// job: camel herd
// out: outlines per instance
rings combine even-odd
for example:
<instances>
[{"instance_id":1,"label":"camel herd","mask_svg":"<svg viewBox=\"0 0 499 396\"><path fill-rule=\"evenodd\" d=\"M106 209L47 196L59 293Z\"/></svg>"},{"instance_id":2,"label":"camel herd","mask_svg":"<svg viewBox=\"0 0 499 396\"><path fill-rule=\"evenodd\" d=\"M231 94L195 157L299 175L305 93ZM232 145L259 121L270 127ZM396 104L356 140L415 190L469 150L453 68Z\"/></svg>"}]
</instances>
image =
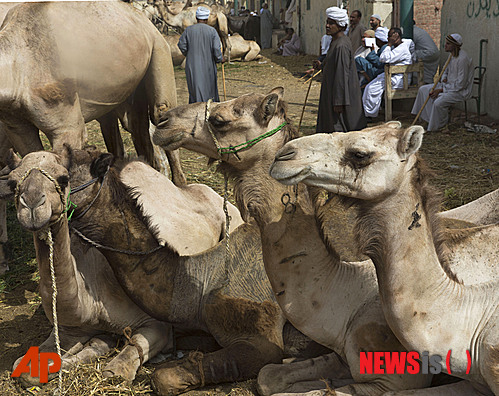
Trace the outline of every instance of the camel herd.
<instances>
[{"instance_id":1,"label":"camel herd","mask_svg":"<svg viewBox=\"0 0 499 396\"><path fill-rule=\"evenodd\" d=\"M429 186L427 171L417 153L425 132L419 125L405 129L397 121L355 132L298 138L288 116L283 87L265 94L251 93L223 103L196 103L177 107L171 47L147 19L127 3L113 2L33 3L11 8L1 28L0 147L0 202L15 200L18 222L33 234L40 276L40 293L45 314L52 322L52 264L56 275L58 324L63 368L90 361L109 352L125 330L131 333L130 342L102 369L104 376L120 376L131 382L140 366L159 353L176 347L194 350L183 358L158 365L152 376L152 388L160 395L178 394L207 385L256 378L259 394L356 395L499 395L499 262L498 190L459 208L439 213L437 195ZM449 381L428 373L361 373L361 353L369 352L403 353L412 351L443 357L442 369L455 377ZM223 199L207 185L186 184L177 153L180 146L219 161L219 171L234 184L235 206L227 203L228 231ZM98 119L110 154L85 146L85 121ZM137 150L148 162L124 160L118 120L132 133ZM157 170L163 149L172 167L172 180ZM55 331L40 346L40 351L56 351ZM54 151L42 151L39 129L49 138ZM20 379L25 386L38 383L25 372ZM69 221L67 201L77 205ZM294 362L282 364L284 357L294 357ZM328 351L318 355L318 343Z\"/></svg>"}]
</instances>

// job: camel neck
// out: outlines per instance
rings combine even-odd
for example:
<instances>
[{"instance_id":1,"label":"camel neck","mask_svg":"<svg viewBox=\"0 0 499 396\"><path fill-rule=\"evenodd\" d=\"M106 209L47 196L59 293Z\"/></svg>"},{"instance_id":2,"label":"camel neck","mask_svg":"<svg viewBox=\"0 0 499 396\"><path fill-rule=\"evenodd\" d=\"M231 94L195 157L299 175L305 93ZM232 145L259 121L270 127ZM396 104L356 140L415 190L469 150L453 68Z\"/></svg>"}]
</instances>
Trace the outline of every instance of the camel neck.
<instances>
[{"instance_id":1,"label":"camel neck","mask_svg":"<svg viewBox=\"0 0 499 396\"><path fill-rule=\"evenodd\" d=\"M366 252L372 259L376 268L382 305L387 321L397 337L408 350L428 351L432 354L445 356L450 348L457 357L453 362L453 372L466 372L466 350L474 347L486 321L493 315L498 303L497 299L486 297L493 293L493 284L485 284L474 286L465 286L452 279L451 271L444 270L435 246L431 223L433 219L424 206L425 200L407 179L396 193L381 202L366 205L361 203L357 227L360 234L360 241ZM470 306L474 307L473 312L466 311Z\"/></svg>"},{"instance_id":2,"label":"camel neck","mask_svg":"<svg viewBox=\"0 0 499 396\"><path fill-rule=\"evenodd\" d=\"M74 258L71 253L68 223L65 217L50 227L51 229L53 245L53 260L56 284L58 292L57 303L58 313L65 312L70 319L74 313L78 312L79 302L79 293L76 267ZM45 230L34 233L34 242L40 277L40 293L44 310L49 320L52 320L52 282L50 266L50 249Z\"/></svg>"},{"instance_id":3,"label":"camel neck","mask_svg":"<svg viewBox=\"0 0 499 396\"><path fill-rule=\"evenodd\" d=\"M17 68L12 64L11 47L10 41L6 40L5 34L0 33L0 53L2 54L0 57L0 74L1 78L0 91L0 110L3 108L9 108L16 99L16 90L21 88L19 82L16 78L16 72Z\"/></svg>"},{"instance_id":4,"label":"camel neck","mask_svg":"<svg viewBox=\"0 0 499 396\"><path fill-rule=\"evenodd\" d=\"M377 297L377 288L374 268L370 265L340 262L339 257L331 253L324 243L319 231L313 209L307 191L303 185L299 185L297 197L292 189L283 185L269 176L268 170L277 150L284 144L284 139L277 134L272 145L251 168L240 172L236 176L235 193L240 210L245 211L248 206L260 229L265 269L278 302L287 319L308 336L342 354L347 341L346 329L360 309ZM289 199L296 207L288 206L288 211L282 202L283 194L289 194ZM342 304L329 304L340 299Z\"/></svg>"}]
</instances>

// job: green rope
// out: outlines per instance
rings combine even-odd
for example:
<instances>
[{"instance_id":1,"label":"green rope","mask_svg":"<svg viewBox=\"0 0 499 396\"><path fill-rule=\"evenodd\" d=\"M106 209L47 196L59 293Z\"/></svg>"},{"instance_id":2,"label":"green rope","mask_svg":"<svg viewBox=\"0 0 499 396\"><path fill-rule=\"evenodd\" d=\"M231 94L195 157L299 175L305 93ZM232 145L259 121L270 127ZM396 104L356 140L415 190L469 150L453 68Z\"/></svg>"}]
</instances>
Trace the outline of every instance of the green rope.
<instances>
[{"instance_id":1,"label":"green rope","mask_svg":"<svg viewBox=\"0 0 499 396\"><path fill-rule=\"evenodd\" d=\"M284 122L274 129L263 134L257 137L244 143L234 146L218 148L219 154L225 154L236 153L243 150L251 147L264 139L273 135L282 129L286 124L286 122Z\"/></svg>"},{"instance_id":2,"label":"green rope","mask_svg":"<svg viewBox=\"0 0 499 396\"><path fill-rule=\"evenodd\" d=\"M66 209L62 212L65 213L71 211L68 216L68 221L70 221L74 212L77 207L77 205L70 200L71 190L71 188L69 188L69 195L68 193L66 204ZM72 207L72 211L71 209Z\"/></svg>"}]
</instances>

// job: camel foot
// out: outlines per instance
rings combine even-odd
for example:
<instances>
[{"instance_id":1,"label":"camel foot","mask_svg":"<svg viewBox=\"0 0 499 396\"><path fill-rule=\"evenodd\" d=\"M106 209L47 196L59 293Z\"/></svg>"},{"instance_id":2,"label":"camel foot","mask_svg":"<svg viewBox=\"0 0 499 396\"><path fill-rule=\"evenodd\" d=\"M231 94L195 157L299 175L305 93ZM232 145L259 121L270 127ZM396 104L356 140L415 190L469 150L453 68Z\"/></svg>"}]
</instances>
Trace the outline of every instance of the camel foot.
<instances>
[{"instance_id":1,"label":"camel foot","mask_svg":"<svg viewBox=\"0 0 499 396\"><path fill-rule=\"evenodd\" d=\"M138 369L140 366L140 359L139 354L137 350L134 346L129 345L122 350L111 362L104 367L102 373L105 378L114 377L121 377L127 381L130 382L134 380Z\"/></svg>"},{"instance_id":2,"label":"camel foot","mask_svg":"<svg viewBox=\"0 0 499 396\"><path fill-rule=\"evenodd\" d=\"M199 352L191 352L188 357L177 361L168 362L158 367L153 374L151 380L151 384L154 392L161 396L166 396L175 395L200 387L204 385L203 377L201 373L202 367L203 354Z\"/></svg>"}]
</instances>

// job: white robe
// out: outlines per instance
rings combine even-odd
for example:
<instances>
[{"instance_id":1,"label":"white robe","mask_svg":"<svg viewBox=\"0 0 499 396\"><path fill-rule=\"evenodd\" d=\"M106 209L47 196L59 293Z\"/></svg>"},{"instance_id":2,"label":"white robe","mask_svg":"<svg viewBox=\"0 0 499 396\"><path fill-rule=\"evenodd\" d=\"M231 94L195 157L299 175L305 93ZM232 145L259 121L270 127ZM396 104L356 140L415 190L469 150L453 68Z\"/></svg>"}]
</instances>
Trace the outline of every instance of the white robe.
<instances>
[{"instance_id":1,"label":"white robe","mask_svg":"<svg viewBox=\"0 0 499 396\"><path fill-rule=\"evenodd\" d=\"M441 128L447 124L449 107L453 104L461 102L471 97L473 82L473 73L472 60L465 51L461 49L458 57L452 57L442 77L442 82L437 85L436 89L443 89L443 92L435 99L429 98L427 103L420 116L424 121L428 122L428 131L435 131ZM412 114L417 114L422 107L434 84L428 84L420 87L412 110Z\"/></svg>"},{"instance_id":2,"label":"white robe","mask_svg":"<svg viewBox=\"0 0 499 396\"><path fill-rule=\"evenodd\" d=\"M385 88L385 73L381 73L366 86L362 99L364 109L366 117L377 117ZM404 39L400 45L394 48L387 46L380 55L380 61L392 65L407 65L412 64L410 47L414 45L411 39ZM403 74L392 75L391 81L393 89L401 88L403 85Z\"/></svg>"}]
</instances>

